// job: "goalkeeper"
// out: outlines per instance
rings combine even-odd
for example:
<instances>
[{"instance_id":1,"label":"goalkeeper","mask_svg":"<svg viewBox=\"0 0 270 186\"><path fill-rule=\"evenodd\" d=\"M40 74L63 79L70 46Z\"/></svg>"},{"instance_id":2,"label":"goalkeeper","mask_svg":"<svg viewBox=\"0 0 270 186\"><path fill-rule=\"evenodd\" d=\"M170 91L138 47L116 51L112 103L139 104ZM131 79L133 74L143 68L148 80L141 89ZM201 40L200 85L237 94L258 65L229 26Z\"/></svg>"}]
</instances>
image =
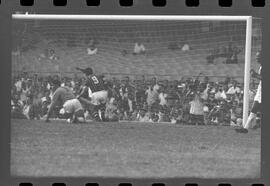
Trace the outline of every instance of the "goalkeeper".
<instances>
[{"instance_id":1,"label":"goalkeeper","mask_svg":"<svg viewBox=\"0 0 270 186\"><path fill-rule=\"evenodd\" d=\"M251 75L252 77L257 79L260 80L257 90L256 95L255 94L253 105L249 116L246 123L243 124L243 127L235 129L236 132L241 133L248 133L248 129L252 128L255 126L254 121L255 123L257 113L260 112L261 112L261 77L261 52L257 52L256 57L256 61L260 66L257 74L254 70L251 70Z\"/></svg>"}]
</instances>

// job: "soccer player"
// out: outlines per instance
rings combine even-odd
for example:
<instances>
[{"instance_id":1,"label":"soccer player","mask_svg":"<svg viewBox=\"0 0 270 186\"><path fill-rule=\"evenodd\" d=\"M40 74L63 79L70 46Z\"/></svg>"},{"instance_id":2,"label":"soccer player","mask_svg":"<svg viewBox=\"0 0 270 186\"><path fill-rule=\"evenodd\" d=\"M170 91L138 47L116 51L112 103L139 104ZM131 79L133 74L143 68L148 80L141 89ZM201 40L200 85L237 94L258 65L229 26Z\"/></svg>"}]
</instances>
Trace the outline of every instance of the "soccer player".
<instances>
[{"instance_id":1,"label":"soccer player","mask_svg":"<svg viewBox=\"0 0 270 186\"><path fill-rule=\"evenodd\" d=\"M262 69L261 62L261 52L257 52L256 56L256 60L257 62L260 66L257 74L254 70L251 70L251 75L252 77L260 80L257 90L256 95L255 94L253 105L249 116L246 123L243 124L243 127L235 129L236 132L241 133L248 133L248 129L249 129L255 126L254 123L256 119L256 114L261 111L261 78L262 80L261 73L261 67Z\"/></svg>"},{"instance_id":2,"label":"soccer player","mask_svg":"<svg viewBox=\"0 0 270 186\"><path fill-rule=\"evenodd\" d=\"M53 94L51 103L49 107L46 119L46 122L49 122L49 118L50 118L53 111L56 107L57 106L63 107L66 118L72 122L75 123L78 121L78 117L83 117L83 110L80 101L77 99L76 98L71 89L68 87L62 86L61 88L61 82L58 80L56 79L52 81L53 86L52 88L54 92Z\"/></svg>"},{"instance_id":3,"label":"soccer player","mask_svg":"<svg viewBox=\"0 0 270 186\"><path fill-rule=\"evenodd\" d=\"M80 69L82 68L75 68L78 70L84 73L86 78L86 80L85 85L80 94L77 98L82 102L89 106L89 110L93 118L97 121L105 121L105 114L106 104L108 97L108 92L109 91L105 90L105 86L102 78L95 75L93 72L92 68ZM101 113L101 118L99 115L99 110Z\"/></svg>"}]
</instances>

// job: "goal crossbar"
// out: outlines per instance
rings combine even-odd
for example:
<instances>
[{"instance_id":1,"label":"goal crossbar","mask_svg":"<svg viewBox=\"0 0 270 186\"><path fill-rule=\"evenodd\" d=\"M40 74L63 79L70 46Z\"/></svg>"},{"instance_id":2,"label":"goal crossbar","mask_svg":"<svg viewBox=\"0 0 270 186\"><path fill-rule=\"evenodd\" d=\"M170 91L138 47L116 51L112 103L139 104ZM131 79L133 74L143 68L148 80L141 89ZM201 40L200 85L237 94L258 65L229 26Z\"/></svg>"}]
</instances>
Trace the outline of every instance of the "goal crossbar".
<instances>
[{"instance_id":1,"label":"goal crossbar","mask_svg":"<svg viewBox=\"0 0 270 186\"><path fill-rule=\"evenodd\" d=\"M14 19L35 19L66 20L187 20L192 21L190 20L199 21L246 21L252 16L220 16L222 15L213 16L195 15L197 16L181 15L76 15L44 14L13 14L12 17Z\"/></svg>"}]
</instances>

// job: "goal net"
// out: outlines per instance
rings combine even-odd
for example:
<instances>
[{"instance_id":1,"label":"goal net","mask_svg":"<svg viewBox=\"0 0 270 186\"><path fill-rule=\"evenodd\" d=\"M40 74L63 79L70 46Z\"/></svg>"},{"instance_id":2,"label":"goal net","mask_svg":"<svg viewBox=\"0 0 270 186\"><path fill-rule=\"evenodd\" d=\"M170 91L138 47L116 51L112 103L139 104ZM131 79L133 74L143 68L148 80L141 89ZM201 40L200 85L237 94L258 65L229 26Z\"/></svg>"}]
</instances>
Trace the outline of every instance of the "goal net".
<instances>
[{"instance_id":1,"label":"goal net","mask_svg":"<svg viewBox=\"0 0 270 186\"><path fill-rule=\"evenodd\" d=\"M24 20L13 20L13 49L12 72L18 72L27 71L35 73L59 73L66 74L75 73L75 66L91 66L99 73L109 74L119 76L126 74L133 76L144 75L151 75L169 78L176 78L195 75L201 72L205 75L216 77L232 76L243 80L244 74L246 29L246 21L212 21L158 20L154 21L130 20ZM261 32L259 19L254 19L253 24L252 60L254 55L260 48ZM146 51L135 53L136 43ZM227 61L229 58L237 58L236 61ZM252 62L252 66L257 64Z\"/></svg>"},{"instance_id":2,"label":"goal net","mask_svg":"<svg viewBox=\"0 0 270 186\"><path fill-rule=\"evenodd\" d=\"M248 64L248 68L256 68L255 57L255 53L261 49L261 20L256 18L252 19L252 28L250 32L251 43L247 42L247 19L208 19L181 19L180 15L178 19L169 19L141 20L135 19L131 20L121 19L98 19L82 17L83 18L69 19L66 17L59 18L31 19L13 19L12 40L13 38L12 65L12 72L16 74L24 72L43 74L51 74L72 75L76 72L75 67L91 67L99 74L104 74L110 77L124 76L128 75L132 78L143 76L155 76L159 79L180 79L184 77L193 77L199 74L211 77L214 81L228 77L234 78L240 81L244 82L245 70L245 65ZM247 110L244 109L244 118L247 118ZM245 78L245 83L249 82L249 75ZM248 91L249 86L244 89ZM244 103L249 99L246 98ZM251 45L247 47L247 43ZM244 108L248 105L244 104Z\"/></svg>"}]
</instances>

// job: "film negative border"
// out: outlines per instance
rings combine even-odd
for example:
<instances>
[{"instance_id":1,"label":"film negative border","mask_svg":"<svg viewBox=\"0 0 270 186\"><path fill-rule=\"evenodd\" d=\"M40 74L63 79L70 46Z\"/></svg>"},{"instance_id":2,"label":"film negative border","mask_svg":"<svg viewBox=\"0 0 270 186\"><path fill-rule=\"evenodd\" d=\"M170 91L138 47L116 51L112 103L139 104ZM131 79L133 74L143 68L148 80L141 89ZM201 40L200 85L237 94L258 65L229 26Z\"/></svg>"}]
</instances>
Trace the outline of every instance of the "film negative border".
<instances>
[{"instance_id":1,"label":"film negative border","mask_svg":"<svg viewBox=\"0 0 270 186\"><path fill-rule=\"evenodd\" d=\"M232 7L235 0L215 0L217 1L219 6L222 7ZM266 3L265 4L265 0L248 0L250 1L250 5L254 7L264 7ZM152 0L152 6L157 7L165 7L167 3L168 0ZM200 0L185 0L185 5L188 7L198 7L200 3ZM123 7L129 7L133 6L133 1L136 1L134 0L119 0L119 5ZM68 2L68 0L52 0L52 4L55 6L67 6ZM84 0L86 6L99 6L101 0ZM23 6L34 6L36 0L20 0L20 5ZM0 0L0 6L2 2L2 1L6 1L4 0Z\"/></svg>"},{"instance_id":2,"label":"film negative border","mask_svg":"<svg viewBox=\"0 0 270 186\"><path fill-rule=\"evenodd\" d=\"M262 179L252 180L254 179L243 180L239 179L235 180L218 180L220 181L206 179L206 180L187 178L181 179L175 179L174 181L168 180L155 180L147 179L139 180L115 178L108 180L100 178L48 178L44 178L40 180L36 178L10 178L8 173L4 174L5 178L3 176L2 172L10 169L6 166L3 169L2 164L3 160L5 161L4 165L9 165L9 155L8 153L5 159L1 157L1 172L0 185L35 185L48 185L47 183L52 185L55 183L63 183L68 186L70 185L74 185L78 186L83 185L92 186L115 185L143 185L150 185L154 186L163 185L184 185L188 186L215 185L226 186L233 185L268 186L269 184L269 178L267 181L267 174L266 170L269 170L269 160L265 156L262 162L262 166L268 163L268 167L262 167L263 174L262 175ZM267 2L261 1L259 2L265 2L260 4L255 4L259 1L252 0L250 4L250 1L246 4L242 2L244 8L236 8L236 10L242 10L237 13L244 14L253 14L258 15L265 18L264 29L265 32L269 33L269 18L267 20L267 14L269 16L269 8L266 7ZM10 13L21 9L22 7L17 5L13 6L6 6L8 0L1 0L0 7L0 11L6 11ZM7 137L7 139L1 141L1 148L3 146L7 147L7 145L3 145L3 141L8 144L8 136L5 134L8 134L10 129L6 124L1 127L1 137ZM165 10L159 13L163 14L180 14L182 5L184 5L183 0L182 3L175 3L179 6L171 11ZM158 14L156 10L152 9L148 13L146 8L141 11L135 11L131 13L140 14ZM231 14L229 9L235 6L239 5L239 3L236 5L236 0L233 0L231 6L226 10L220 14ZM8 76L4 67L1 72L1 77L4 81L8 79ZM0 12L1 24L4 22L9 27L10 21L6 21L1 20L1 19L10 19L6 16L7 17L1 16L3 15L7 15ZM4 56L3 60L9 61L9 56L3 53L7 50L2 48L2 43L1 45L1 55ZM2 28L0 30L1 37L1 42L9 40L3 40L3 34L4 36L9 33ZM265 36L265 40L263 42L263 48L269 48L269 44L267 38L269 39L269 36ZM206 14L208 12L205 10L199 10L203 3L200 0L199 9L196 13ZM117 12L120 10L116 7L116 11L107 11L113 14L120 13L127 14L127 12ZM44 12L44 7L40 7L34 3L32 6L38 9L40 8L41 12ZM262 138L267 140L270 136L268 134L262 133ZM98 6L106 2L101 0L101 2L97 3L93 3L96 5L89 5L92 6ZM172 4L167 0L166 5L162 6L164 9ZM77 9L72 9L70 13L80 12L80 8ZM217 14L219 9L215 10L211 10L210 14ZM36 11L31 9L26 5L23 10ZM215 1L214 5L209 5L209 7L215 7L219 4ZM191 13L191 11L185 9L183 14ZM150 0L145 6L149 7L152 6ZM255 7L260 7L253 9L248 9L251 5ZM4 115L9 116L8 112L3 110ZM264 54L266 59L270 59L268 54ZM112 2L116 5L113 6L119 6L119 2ZM134 0L132 7L136 8L136 4ZM261 144L266 148L268 142ZM269 125L264 128L267 131L269 131ZM9 102L4 102L8 109ZM84 13L87 12L84 8L82 8ZM263 119L267 122L267 116ZM66 6L70 6L68 1ZM5 118L6 123L9 118ZM101 12L103 15L106 11ZM160 7L158 5L152 7ZM4 151L9 152L9 149ZM60 10L51 10L53 11L58 11ZM228 5L224 5L225 8ZM7 66L7 69L11 68ZM262 151L266 151L263 148ZM267 153L269 156L269 150ZM266 64L265 66L269 69ZM37 9L37 14L39 11ZM265 12L268 11L268 14ZM9 49L9 46L6 47ZM1 121L4 121L2 118ZM70 11L64 12L66 13ZM51 181L56 180L58 181Z\"/></svg>"}]
</instances>

